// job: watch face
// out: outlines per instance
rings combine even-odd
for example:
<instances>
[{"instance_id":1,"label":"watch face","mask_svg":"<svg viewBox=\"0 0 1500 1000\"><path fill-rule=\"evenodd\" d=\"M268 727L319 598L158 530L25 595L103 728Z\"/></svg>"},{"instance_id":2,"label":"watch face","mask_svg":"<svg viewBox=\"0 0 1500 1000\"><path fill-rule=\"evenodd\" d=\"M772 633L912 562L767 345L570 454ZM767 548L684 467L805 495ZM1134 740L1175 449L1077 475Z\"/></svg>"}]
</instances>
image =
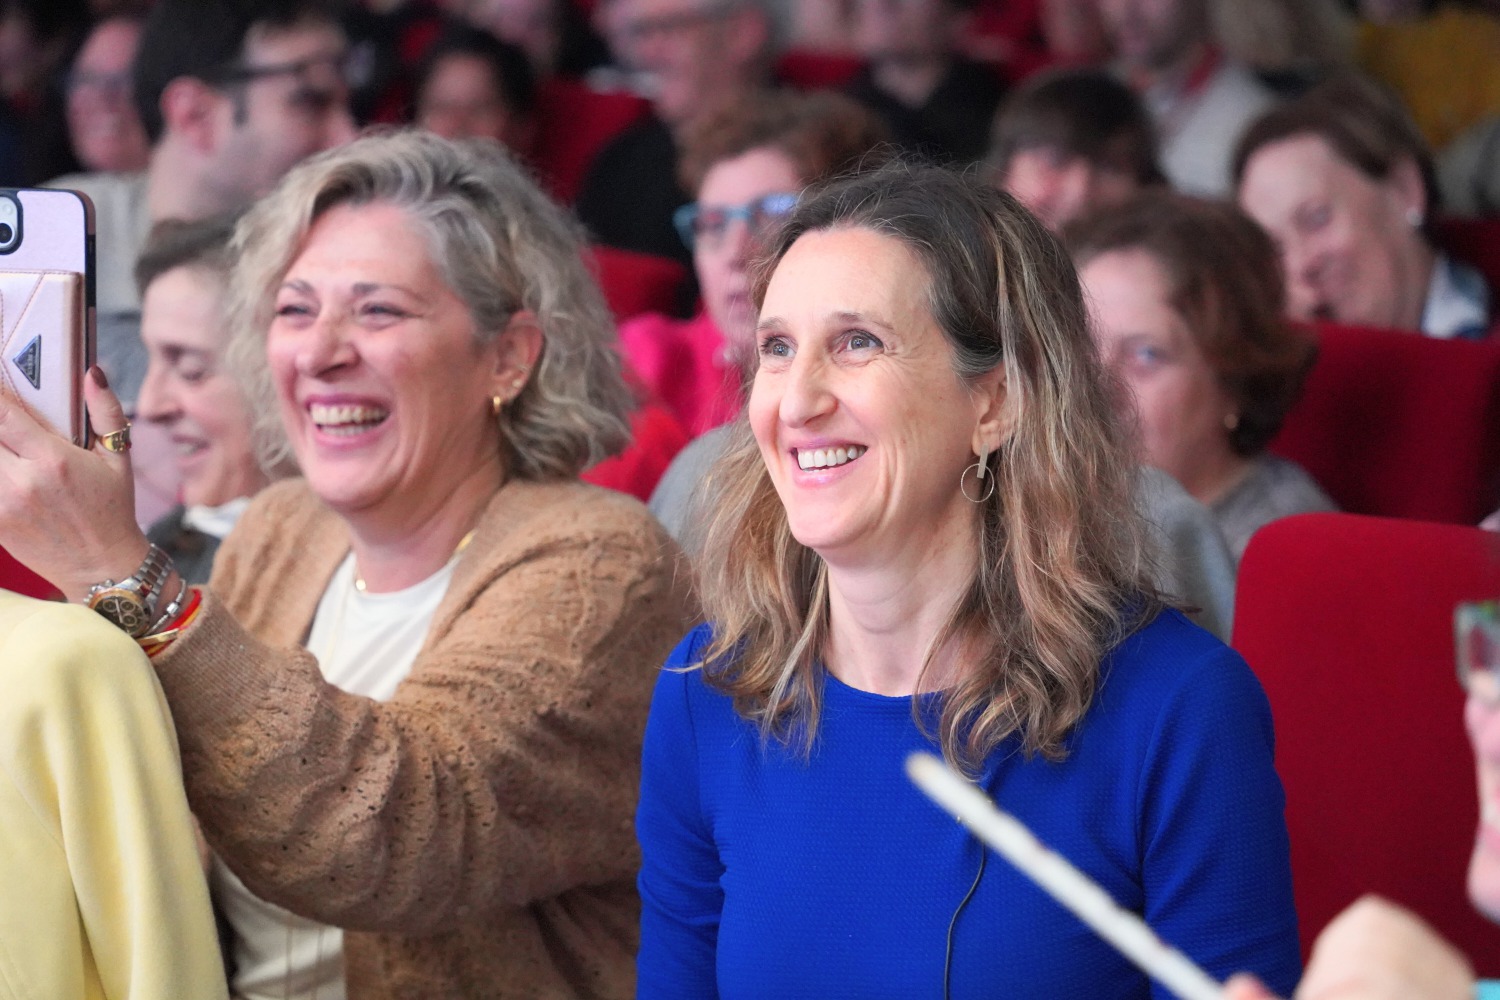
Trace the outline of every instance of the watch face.
<instances>
[{"instance_id":1,"label":"watch face","mask_svg":"<svg viewBox=\"0 0 1500 1000\"><path fill-rule=\"evenodd\" d=\"M107 590L95 597L90 603L91 607L129 635L134 636L139 635L147 626L144 614L144 606L132 592L127 590Z\"/></svg>"}]
</instances>

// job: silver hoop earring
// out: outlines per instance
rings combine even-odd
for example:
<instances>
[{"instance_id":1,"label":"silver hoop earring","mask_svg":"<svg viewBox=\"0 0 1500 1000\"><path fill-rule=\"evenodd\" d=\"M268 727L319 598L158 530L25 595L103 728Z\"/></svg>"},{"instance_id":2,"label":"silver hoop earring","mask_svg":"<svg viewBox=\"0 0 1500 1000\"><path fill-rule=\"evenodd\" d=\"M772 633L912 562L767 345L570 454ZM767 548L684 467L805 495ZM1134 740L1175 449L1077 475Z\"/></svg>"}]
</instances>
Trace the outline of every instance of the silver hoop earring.
<instances>
[{"instance_id":1,"label":"silver hoop earring","mask_svg":"<svg viewBox=\"0 0 1500 1000\"><path fill-rule=\"evenodd\" d=\"M978 461L965 468L960 477L960 491L967 500L977 504L987 502L993 495L995 491L995 480L993 476L987 478L987 464L988 452L980 455ZM967 486L968 475L972 469L976 472L975 478L982 484L980 497L971 495Z\"/></svg>"}]
</instances>

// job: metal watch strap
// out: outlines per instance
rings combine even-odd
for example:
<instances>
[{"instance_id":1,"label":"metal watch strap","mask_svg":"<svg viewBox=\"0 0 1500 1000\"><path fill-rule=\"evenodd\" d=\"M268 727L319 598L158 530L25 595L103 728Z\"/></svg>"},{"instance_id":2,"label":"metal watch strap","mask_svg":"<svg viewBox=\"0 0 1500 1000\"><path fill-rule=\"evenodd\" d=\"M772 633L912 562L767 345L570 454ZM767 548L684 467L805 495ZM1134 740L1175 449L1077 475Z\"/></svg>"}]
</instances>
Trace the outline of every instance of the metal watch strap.
<instances>
[{"instance_id":1,"label":"metal watch strap","mask_svg":"<svg viewBox=\"0 0 1500 1000\"><path fill-rule=\"evenodd\" d=\"M178 593L154 621L147 631L148 636L159 632L179 615L182 609L183 603L189 591L189 586L186 580L182 578Z\"/></svg>"},{"instance_id":2,"label":"metal watch strap","mask_svg":"<svg viewBox=\"0 0 1500 1000\"><path fill-rule=\"evenodd\" d=\"M143 561L132 576L118 582L107 580L90 588L87 605L135 638L145 634L157 619L157 608L165 582L173 570L173 564L165 552L155 544L151 544Z\"/></svg>"}]
</instances>

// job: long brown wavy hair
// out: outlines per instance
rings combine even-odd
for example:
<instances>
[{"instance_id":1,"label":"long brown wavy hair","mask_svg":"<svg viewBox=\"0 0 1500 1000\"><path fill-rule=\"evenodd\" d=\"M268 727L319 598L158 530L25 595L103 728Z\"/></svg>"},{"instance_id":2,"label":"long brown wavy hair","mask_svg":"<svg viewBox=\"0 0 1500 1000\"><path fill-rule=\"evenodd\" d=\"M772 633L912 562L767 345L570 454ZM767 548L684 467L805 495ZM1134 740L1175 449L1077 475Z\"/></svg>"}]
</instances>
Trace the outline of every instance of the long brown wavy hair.
<instances>
[{"instance_id":1,"label":"long brown wavy hair","mask_svg":"<svg viewBox=\"0 0 1500 1000\"><path fill-rule=\"evenodd\" d=\"M974 577L929 649L954 645L966 654L959 678L944 691L937 736L947 759L972 773L1003 740L1019 732L1024 752L1059 760L1066 755L1065 737L1087 710L1097 686L1101 659L1115 643L1154 615L1162 604L1150 581L1142 526L1132 500L1134 462L1129 431L1115 416L1116 388L1097 359L1076 274L1059 242L1014 200L974 178L933 167L898 164L842 179L808 195L770 240L753 285L758 307L775 266L803 233L858 227L899 240L926 266L931 312L952 348L954 370L966 381L1003 368L1011 430L993 457L996 489L975 511L982 521ZM708 682L733 697L737 710L772 738L810 752L816 739L824 674L820 659L829 636L828 566L795 539L746 421L740 420L728 452L709 477L710 523L700 567L702 598L716 635L701 664Z\"/></svg>"}]
</instances>

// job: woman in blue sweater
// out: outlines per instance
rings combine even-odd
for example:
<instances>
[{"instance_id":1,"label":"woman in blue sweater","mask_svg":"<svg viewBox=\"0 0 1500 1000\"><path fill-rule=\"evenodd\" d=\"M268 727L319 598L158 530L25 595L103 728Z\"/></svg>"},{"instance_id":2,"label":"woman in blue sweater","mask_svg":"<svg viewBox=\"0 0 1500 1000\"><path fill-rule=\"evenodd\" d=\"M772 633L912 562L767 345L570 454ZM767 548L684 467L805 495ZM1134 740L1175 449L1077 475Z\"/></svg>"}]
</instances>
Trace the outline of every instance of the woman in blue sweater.
<instances>
[{"instance_id":1,"label":"woman in blue sweater","mask_svg":"<svg viewBox=\"0 0 1500 1000\"><path fill-rule=\"evenodd\" d=\"M894 167L838 182L807 198L771 240L756 287L759 363L737 443L712 474L716 513L698 570L709 622L680 645L660 677L647 730L638 831L643 851L640 997L1148 998L1157 987L909 785L900 766L911 749L937 747L1009 810L1216 976L1247 969L1286 992L1299 972L1281 787L1273 769L1271 719L1260 687L1237 655L1161 603L1152 589L1129 493L1134 458L1091 343L1077 279L1062 248L1015 201L972 180L934 168Z\"/></svg>"}]
</instances>

